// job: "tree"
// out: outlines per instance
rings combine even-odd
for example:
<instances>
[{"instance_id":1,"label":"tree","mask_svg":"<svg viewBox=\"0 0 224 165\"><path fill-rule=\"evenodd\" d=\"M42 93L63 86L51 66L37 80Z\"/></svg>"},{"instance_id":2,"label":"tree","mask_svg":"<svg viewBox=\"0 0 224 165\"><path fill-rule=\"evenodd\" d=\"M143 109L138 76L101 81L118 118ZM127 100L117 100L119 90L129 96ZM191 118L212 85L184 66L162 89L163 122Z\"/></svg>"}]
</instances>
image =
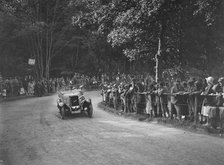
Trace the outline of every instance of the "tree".
<instances>
[{"instance_id":1,"label":"tree","mask_svg":"<svg viewBox=\"0 0 224 165\"><path fill-rule=\"evenodd\" d=\"M49 77L49 70L53 60L59 67L63 58L62 53L66 54L67 61L63 62L64 68L68 67L78 71L81 68L88 72L102 70L106 72L111 71L113 68L115 72L122 69L122 64L127 64L123 70L127 69L130 64L132 70L138 70L137 68L146 68L152 71L156 60L157 72L161 74L164 69L175 68L190 68L194 67L200 70L213 72L213 68L224 61L223 52L223 30L224 25L223 20L224 16L223 11L224 6L222 0L188 0L184 1L176 0L109 0L105 1L99 0L70 0L61 2L57 0L42 0L20 1L13 0L9 1L1 1L3 7L0 9L9 15L16 16L21 23L17 28L17 32L20 38L26 39L30 52L37 60L37 66L36 71L40 77ZM87 62L88 67L80 62ZM49 10L52 5L54 10ZM71 26L71 16L73 27Z\"/></svg>"},{"instance_id":2,"label":"tree","mask_svg":"<svg viewBox=\"0 0 224 165\"><path fill-rule=\"evenodd\" d=\"M21 41L18 35L17 30L20 28L21 24L13 16L5 14L1 12L0 13L0 60L0 71L5 78L5 76L9 77L13 77L17 75L20 75L26 72L28 68L24 61L23 57L28 53L26 49L24 48L23 44L26 44L22 41Z\"/></svg>"},{"instance_id":3,"label":"tree","mask_svg":"<svg viewBox=\"0 0 224 165\"><path fill-rule=\"evenodd\" d=\"M10 1L7 5L14 9L11 11L11 14L20 21L23 26L18 32L20 36L27 40L27 45L31 55L31 58L34 58L36 60L36 64L35 68L37 77L42 78L44 77L49 78L49 74L52 60L60 51L58 51L67 45L67 41L62 44L61 38L64 37L60 34L65 24L70 24L69 13L69 1L49 0L30 0L28 1L23 0L19 1ZM61 45L57 44L61 41Z\"/></svg>"}]
</instances>

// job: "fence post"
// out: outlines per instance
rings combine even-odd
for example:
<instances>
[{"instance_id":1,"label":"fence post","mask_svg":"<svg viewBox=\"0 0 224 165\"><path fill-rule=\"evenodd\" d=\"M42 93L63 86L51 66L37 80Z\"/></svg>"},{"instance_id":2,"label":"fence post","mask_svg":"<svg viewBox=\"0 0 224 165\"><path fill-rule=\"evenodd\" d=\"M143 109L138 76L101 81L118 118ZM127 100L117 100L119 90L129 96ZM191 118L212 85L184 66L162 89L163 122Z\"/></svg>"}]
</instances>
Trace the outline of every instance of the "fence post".
<instances>
[{"instance_id":1,"label":"fence post","mask_svg":"<svg viewBox=\"0 0 224 165\"><path fill-rule=\"evenodd\" d=\"M197 122L197 115L198 101L198 95L195 95L195 101L194 114L194 123L196 126Z\"/></svg>"}]
</instances>

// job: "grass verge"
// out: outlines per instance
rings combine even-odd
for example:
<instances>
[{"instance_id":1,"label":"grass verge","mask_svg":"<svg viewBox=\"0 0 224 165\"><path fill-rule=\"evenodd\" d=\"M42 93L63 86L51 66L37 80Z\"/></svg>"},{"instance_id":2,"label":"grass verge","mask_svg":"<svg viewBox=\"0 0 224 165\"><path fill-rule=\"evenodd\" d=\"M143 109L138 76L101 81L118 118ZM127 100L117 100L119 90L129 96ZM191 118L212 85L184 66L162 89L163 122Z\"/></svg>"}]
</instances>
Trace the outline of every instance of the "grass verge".
<instances>
[{"instance_id":1,"label":"grass verge","mask_svg":"<svg viewBox=\"0 0 224 165\"><path fill-rule=\"evenodd\" d=\"M125 118L129 118L130 119L139 121L144 122L163 125L168 127L172 127L196 133L206 134L208 135L220 137L224 138L224 134L221 135L219 129L216 129L209 127L204 126L199 123L195 124L192 122L188 120L179 121L175 119L163 118L148 118L145 114L127 113L122 112L122 110L115 110L114 108L110 107L107 106L104 102L100 102L97 106L106 111L115 115L121 116Z\"/></svg>"}]
</instances>

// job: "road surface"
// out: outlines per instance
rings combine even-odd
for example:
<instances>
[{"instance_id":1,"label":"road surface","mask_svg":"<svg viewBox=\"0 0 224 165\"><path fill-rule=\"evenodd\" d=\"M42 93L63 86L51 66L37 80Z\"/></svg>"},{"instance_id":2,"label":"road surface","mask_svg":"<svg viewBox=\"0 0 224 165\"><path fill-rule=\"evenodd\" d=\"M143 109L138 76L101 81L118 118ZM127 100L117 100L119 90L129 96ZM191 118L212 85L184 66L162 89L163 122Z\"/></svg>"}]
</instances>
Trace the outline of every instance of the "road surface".
<instances>
[{"instance_id":1,"label":"road surface","mask_svg":"<svg viewBox=\"0 0 224 165\"><path fill-rule=\"evenodd\" d=\"M123 118L106 112L98 108L97 105L101 100L99 92L86 92L92 98L94 105L94 111L93 118L89 118L84 116L75 116L65 120L60 119L56 105L56 100L57 96L36 97L4 102L0 103L0 165L224 165L224 139L216 137L188 132L174 128L170 128L156 124L151 124Z\"/></svg>"}]
</instances>

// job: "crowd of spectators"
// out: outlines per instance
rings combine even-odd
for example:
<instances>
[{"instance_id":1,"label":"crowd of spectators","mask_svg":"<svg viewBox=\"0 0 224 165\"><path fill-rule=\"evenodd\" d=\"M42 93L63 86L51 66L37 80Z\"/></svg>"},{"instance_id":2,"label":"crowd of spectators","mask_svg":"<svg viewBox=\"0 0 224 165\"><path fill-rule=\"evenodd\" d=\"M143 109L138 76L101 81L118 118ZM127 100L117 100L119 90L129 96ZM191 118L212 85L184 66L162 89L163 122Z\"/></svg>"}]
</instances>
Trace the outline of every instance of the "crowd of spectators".
<instances>
[{"instance_id":1,"label":"crowd of spectators","mask_svg":"<svg viewBox=\"0 0 224 165\"><path fill-rule=\"evenodd\" d=\"M192 121L199 120L201 124L211 126L216 128L219 122L222 129L222 124L224 117L224 101L223 97L224 91L224 77L219 78L216 82L214 78L210 76L204 79L196 79L192 77L185 81L178 78L167 81L161 81L155 82L152 76L148 75L133 75L119 74L111 76L104 74L99 77L94 76L90 77L83 74L75 73L73 76L65 77L36 80L31 76L27 76L23 78L18 77L2 80L0 93L3 98L22 95L33 96L42 96L50 93L54 93L60 90L67 90L71 88L78 88L82 86L87 89L96 88L100 86L102 90L103 101L109 106L111 106L118 110L121 110L125 113L135 113L144 114L149 118L154 117L176 119L180 121L187 120Z\"/></svg>"},{"instance_id":2,"label":"crowd of spectators","mask_svg":"<svg viewBox=\"0 0 224 165\"><path fill-rule=\"evenodd\" d=\"M159 81L156 83L151 76L142 76L118 75L113 81L104 81L101 86L102 86L102 91L103 101L109 106L111 106L118 110L121 110L125 113L140 113L145 114L149 117L156 117L165 118L176 119L180 121L187 120L192 121L199 120L201 124L207 125L208 126L217 127L217 123L220 123L220 127L222 127L222 119L224 119L224 107L223 103L224 83L224 77L219 78L216 83L214 77L208 77L204 79L196 79L192 77L185 81L178 78L168 81Z\"/></svg>"},{"instance_id":3,"label":"crowd of spectators","mask_svg":"<svg viewBox=\"0 0 224 165\"><path fill-rule=\"evenodd\" d=\"M53 93L54 93L60 90L66 90L70 88L71 86L77 88L78 88L82 85L83 86L85 86L85 88L92 88L97 87L100 81L99 79L94 76L90 77L83 74L76 73L72 76L65 76L58 78L51 78L47 80L46 78L40 79L38 80L31 76L26 76L22 78L21 77L9 78L3 80L0 84L0 96L4 98L8 98L8 97L25 95L30 96L42 96L46 94Z\"/></svg>"},{"instance_id":4,"label":"crowd of spectators","mask_svg":"<svg viewBox=\"0 0 224 165\"><path fill-rule=\"evenodd\" d=\"M81 86L82 86L87 89L97 88L100 82L100 79L98 77L94 76L88 76L83 74L75 73L72 77L68 77L66 80L67 83L68 81L69 86L74 86L72 87L79 88Z\"/></svg>"},{"instance_id":5,"label":"crowd of spectators","mask_svg":"<svg viewBox=\"0 0 224 165\"><path fill-rule=\"evenodd\" d=\"M36 95L41 96L47 93L54 93L58 87L58 86L60 79L58 79L56 78L47 80L47 79L36 80L31 76L27 76L23 78L19 77L5 79L1 84L1 93L2 97L7 98L7 97L18 96L23 95L32 96Z\"/></svg>"}]
</instances>

